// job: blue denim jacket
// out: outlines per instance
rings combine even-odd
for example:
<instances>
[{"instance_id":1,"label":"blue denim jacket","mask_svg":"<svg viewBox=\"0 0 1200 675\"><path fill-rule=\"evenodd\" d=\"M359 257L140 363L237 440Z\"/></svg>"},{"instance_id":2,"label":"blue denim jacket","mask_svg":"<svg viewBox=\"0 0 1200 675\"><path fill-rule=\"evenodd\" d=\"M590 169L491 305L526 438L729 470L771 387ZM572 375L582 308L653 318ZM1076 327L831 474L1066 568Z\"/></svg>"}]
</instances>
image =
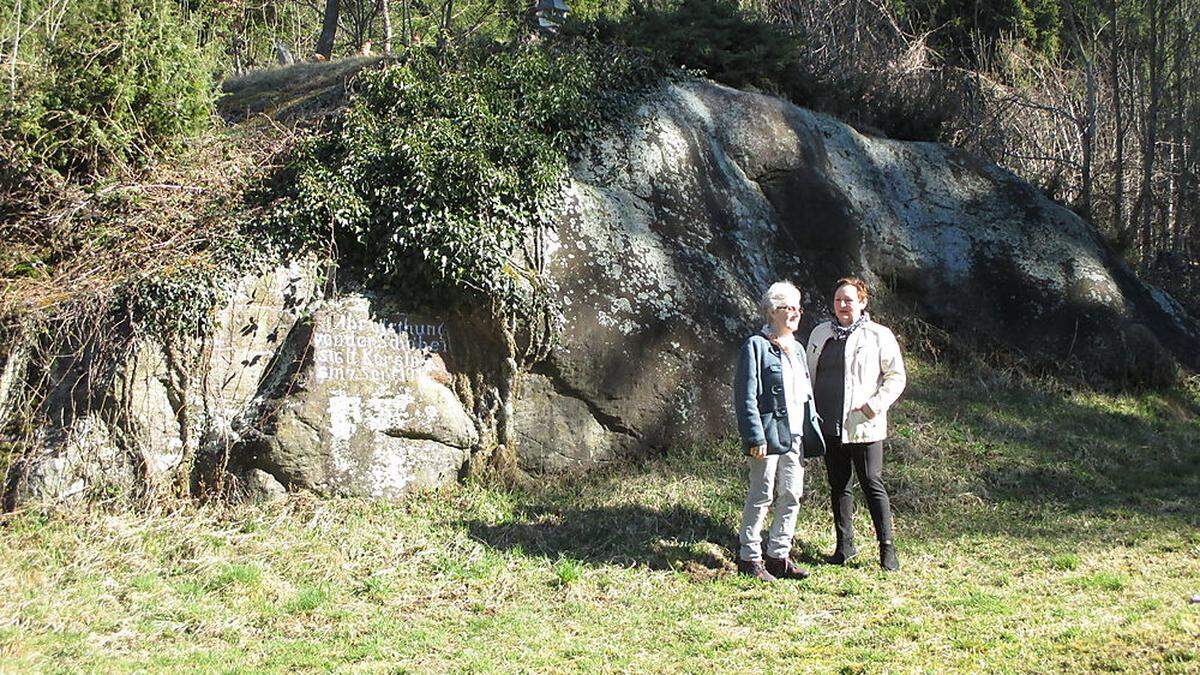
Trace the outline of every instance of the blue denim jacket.
<instances>
[{"instance_id":1,"label":"blue denim jacket","mask_svg":"<svg viewBox=\"0 0 1200 675\"><path fill-rule=\"evenodd\" d=\"M767 454L785 454L791 451L794 433L789 426L783 379L781 350L760 333L747 338L740 350L733 383L733 403L740 436L747 453L750 447L767 444ZM811 394L804 404L805 428L799 432L802 437L804 457L815 457L825 454L825 447ZM799 358L804 377L809 377L804 359Z\"/></svg>"}]
</instances>

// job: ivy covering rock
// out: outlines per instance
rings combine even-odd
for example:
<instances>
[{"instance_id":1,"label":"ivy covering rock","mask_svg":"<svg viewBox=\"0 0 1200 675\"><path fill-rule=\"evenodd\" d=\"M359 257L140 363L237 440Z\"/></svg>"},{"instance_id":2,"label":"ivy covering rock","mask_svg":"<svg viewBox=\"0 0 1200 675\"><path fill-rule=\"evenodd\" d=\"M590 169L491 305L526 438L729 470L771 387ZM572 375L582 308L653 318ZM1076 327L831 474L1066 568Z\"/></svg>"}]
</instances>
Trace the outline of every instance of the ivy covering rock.
<instances>
[{"instance_id":1,"label":"ivy covering rock","mask_svg":"<svg viewBox=\"0 0 1200 675\"><path fill-rule=\"evenodd\" d=\"M482 44L450 52L414 51L400 63L361 73L354 85L349 107L333 132L312 137L264 196L270 203L267 221L272 232L301 247L319 247L333 242L340 258L361 272L368 282L492 300L526 315L536 281L536 262L520 250L537 232L552 225L547 213L565 176L569 154L602 124L620 118L638 92L659 81L666 69L638 53L579 40L550 44L524 44L506 48Z\"/></svg>"}]
</instances>

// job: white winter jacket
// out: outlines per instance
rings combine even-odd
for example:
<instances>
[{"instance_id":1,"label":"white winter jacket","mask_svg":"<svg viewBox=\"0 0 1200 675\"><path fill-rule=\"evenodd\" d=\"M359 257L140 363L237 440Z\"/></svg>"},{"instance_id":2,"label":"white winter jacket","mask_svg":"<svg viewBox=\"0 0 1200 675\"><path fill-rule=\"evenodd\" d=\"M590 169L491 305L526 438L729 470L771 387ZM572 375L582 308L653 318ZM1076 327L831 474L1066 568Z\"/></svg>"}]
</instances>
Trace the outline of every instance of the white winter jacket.
<instances>
[{"instance_id":1,"label":"white winter jacket","mask_svg":"<svg viewBox=\"0 0 1200 675\"><path fill-rule=\"evenodd\" d=\"M906 373L899 346L894 335L888 328L867 320L848 337L845 352L845 370L841 441L845 443L868 443L884 440L887 434L887 411L899 397L906 384ZM814 383L821 353L833 333L832 322L825 322L815 327L808 338L807 361ZM859 409L865 402L876 415L869 420Z\"/></svg>"}]
</instances>

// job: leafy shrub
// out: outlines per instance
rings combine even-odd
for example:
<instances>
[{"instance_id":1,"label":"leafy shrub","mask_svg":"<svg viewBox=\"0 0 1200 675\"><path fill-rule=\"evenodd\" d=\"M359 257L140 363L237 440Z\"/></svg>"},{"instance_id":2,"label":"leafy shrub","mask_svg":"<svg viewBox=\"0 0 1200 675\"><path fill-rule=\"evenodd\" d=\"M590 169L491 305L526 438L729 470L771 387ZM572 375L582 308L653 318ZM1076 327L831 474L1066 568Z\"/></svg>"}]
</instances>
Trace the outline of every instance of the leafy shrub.
<instances>
[{"instance_id":1,"label":"leafy shrub","mask_svg":"<svg viewBox=\"0 0 1200 675\"><path fill-rule=\"evenodd\" d=\"M953 71L942 69L900 74L874 68L868 63L847 63L838 67L810 62L802 65L806 77L797 79L798 85L786 93L793 102L837 117L863 132L881 134L894 139L920 141L943 141L952 126L951 121L959 111L964 94L962 78L956 77Z\"/></svg>"},{"instance_id":2,"label":"leafy shrub","mask_svg":"<svg viewBox=\"0 0 1200 675\"><path fill-rule=\"evenodd\" d=\"M921 32L931 30L933 46L948 56L953 63L976 68L995 56L994 48L1006 39L1015 39L1034 51L1051 57L1059 48L1062 25L1059 3L1054 0L893 0L893 7L912 22L914 29Z\"/></svg>"},{"instance_id":3,"label":"leafy shrub","mask_svg":"<svg viewBox=\"0 0 1200 675\"><path fill-rule=\"evenodd\" d=\"M741 6L736 0L656 0L648 4L634 4L614 19L601 13L592 21L570 21L564 30L572 34L586 34L604 42L639 49L672 65L700 71L713 80L738 88L756 88L788 99L797 104L836 116L864 130L912 140L940 140L957 103L958 87L940 73L899 76L885 65L898 54L876 48L868 53L841 53L837 27L805 25L797 7L780 6L770 15L756 13ZM890 26L874 26L877 30L864 33L886 33Z\"/></svg>"},{"instance_id":4,"label":"leafy shrub","mask_svg":"<svg viewBox=\"0 0 1200 675\"><path fill-rule=\"evenodd\" d=\"M796 86L797 71L795 65L803 45L800 36L794 32L760 19L742 9L736 0L664 0L656 3L635 5L619 19L601 16L591 23L569 23L565 30L574 33L593 33L602 41L643 50L656 56L671 65L704 72L707 77L737 88L753 87L784 95Z\"/></svg>"},{"instance_id":5,"label":"leafy shrub","mask_svg":"<svg viewBox=\"0 0 1200 675\"><path fill-rule=\"evenodd\" d=\"M516 303L532 272L518 251L521 243L548 223L546 210L565 173L567 155L592 129L619 116L632 99L626 94L657 81L661 73L647 61L618 50L577 41L546 45L520 45L504 49L477 45L440 55L423 51L412 53L405 63L359 75L349 108L333 133L313 138L268 192L268 226L292 247L335 242L340 255L367 274L368 280L433 290L465 290L508 303Z\"/></svg>"},{"instance_id":6,"label":"leafy shrub","mask_svg":"<svg viewBox=\"0 0 1200 675\"><path fill-rule=\"evenodd\" d=\"M116 286L107 309L126 319L135 330L153 332L160 336L198 336L211 331L214 307L225 297L227 282L237 276L261 269L284 254L270 239L231 225L228 229L221 229L219 235L206 242L202 254L194 257L182 256L174 264L158 269L152 274L133 275Z\"/></svg>"},{"instance_id":7,"label":"leafy shrub","mask_svg":"<svg viewBox=\"0 0 1200 675\"><path fill-rule=\"evenodd\" d=\"M16 168L4 177L9 184L21 180L21 175L45 169L80 177L98 174L116 164L140 164L152 156L171 149L209 123L214 89L209 55L198 46L197 38L169 0L92 0L70 4L58 29L30 38L40 49L21 70L17 88L0 101L0 134Z\"/></svg>"}]
</instances>

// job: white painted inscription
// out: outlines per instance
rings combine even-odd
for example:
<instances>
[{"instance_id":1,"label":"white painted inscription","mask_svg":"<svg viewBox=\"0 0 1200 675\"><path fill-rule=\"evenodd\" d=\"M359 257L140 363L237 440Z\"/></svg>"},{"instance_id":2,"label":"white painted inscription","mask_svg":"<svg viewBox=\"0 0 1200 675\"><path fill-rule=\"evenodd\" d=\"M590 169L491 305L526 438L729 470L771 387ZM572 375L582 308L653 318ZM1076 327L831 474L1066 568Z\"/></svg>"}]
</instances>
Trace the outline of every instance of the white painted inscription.
<instances>
[{"instance_id":1,"label":"white painted inscription","mask_svg":"<svg viewBox=\"0 0 1200 675\"><path fill-rule=\"evenodd\" d=\"M318 315L312 339L315 377L316 381L399 382L414 381L426 367L429 355L450 352L449 336L444 323L423 322L405 312L386 319L371 318L366 303L347 303L336 310Z\"/></svg>"}]
</instances>

